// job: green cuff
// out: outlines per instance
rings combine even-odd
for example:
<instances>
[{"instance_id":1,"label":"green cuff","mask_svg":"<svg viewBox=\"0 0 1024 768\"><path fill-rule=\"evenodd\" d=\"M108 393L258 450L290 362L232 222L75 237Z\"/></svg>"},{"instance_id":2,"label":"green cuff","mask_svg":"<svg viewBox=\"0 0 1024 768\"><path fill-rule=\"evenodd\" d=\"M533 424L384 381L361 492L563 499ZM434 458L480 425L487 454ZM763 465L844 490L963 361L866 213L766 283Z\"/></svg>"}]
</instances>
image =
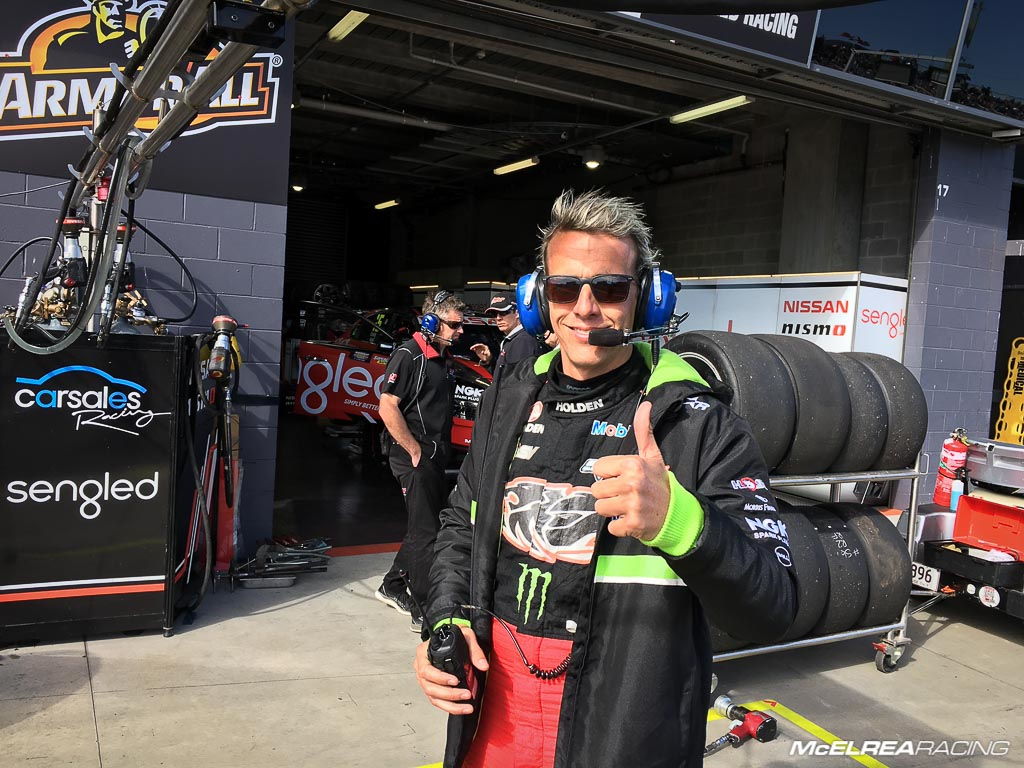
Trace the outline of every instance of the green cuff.
<instances>
[{"instance_id":1,"label":"green cuff","mask_svg":"<svg viewBox=\"0 0 1024 768\"><path fill-rule=\"evenodd\" d=\"M672 472L667 471L670 488L670 496L667 514L661 530L652 540L640 540L645 545L659 549L669 556L678 557L690 552L703 530L705 515L703 508L695 496L681 486Z\"/></svg>"},{"instance_id":2,"label":"green cuff","mask_svg":"<svg viewBox=\"0 0 1024 768\"><path fill-rule=\"evenodd\" d=\"M471 626L471 622L466 619L455 617L448 617L439 621L433 626L432 631L436 631L440 627L447 624L454 624L469 627Z\"/></svg>"}]
</instances>

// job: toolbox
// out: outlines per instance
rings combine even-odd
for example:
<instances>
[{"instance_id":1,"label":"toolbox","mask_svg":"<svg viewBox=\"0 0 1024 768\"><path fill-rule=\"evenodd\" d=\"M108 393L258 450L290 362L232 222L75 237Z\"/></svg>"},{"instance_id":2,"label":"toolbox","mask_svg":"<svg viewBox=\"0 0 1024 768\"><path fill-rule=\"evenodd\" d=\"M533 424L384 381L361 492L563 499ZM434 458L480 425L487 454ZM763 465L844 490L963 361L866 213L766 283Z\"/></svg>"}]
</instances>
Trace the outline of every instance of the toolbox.
<instances>
[{"instance_id":1,"label":"toolbox","mask_svg":"<svg viewBox=\"0 0 1024 768\"><path fill-rule=\"evenodd\" d=\"M1024 562L995 562L972 556L967 552L968 546L961 542L949 541L923 542L919 545L916 560L922 564L939 570L944 573L957 575L979 583L1012 590L1024 590Z\"/></svg>"},{"instance_id":2,"label":"toolbox","mask_svg":"<svg viewBox=\"0 0 1024 768\"><path fill-rule=\"evenodd\" d=\"M1017 561L1024 560L1024 508L1014 505L1024 500L1011 499L1005 503L999 503L975 494L961 496L958 504L954 526L953 539L958 542L989 550L995 549L1012 554Z\"/></svg>"}]
</instances>

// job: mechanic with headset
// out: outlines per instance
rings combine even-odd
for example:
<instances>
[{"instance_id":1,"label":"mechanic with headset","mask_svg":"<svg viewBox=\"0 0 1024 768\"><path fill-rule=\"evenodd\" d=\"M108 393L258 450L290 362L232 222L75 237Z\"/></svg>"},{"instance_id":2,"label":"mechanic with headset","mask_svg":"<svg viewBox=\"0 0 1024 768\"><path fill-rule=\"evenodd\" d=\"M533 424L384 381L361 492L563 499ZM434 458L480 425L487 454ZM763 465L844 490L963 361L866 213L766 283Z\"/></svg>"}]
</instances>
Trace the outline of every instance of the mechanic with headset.
<instances>
[{"instance_id":1,"label":"mechanic with headset","mask_svg":"<svg viewBox=\"0 0 1024 768\"><path fill-rule=\"evenodd\" d=\"M485 343L474 344L471 348L483 365L488 366L493 362L492 375L492 385L497 382L506 370L522 359L533 358L547 351L547 347L534 336L525 331L520 321L518 310L512 295L504 293L496 293L492 298L484 314L494 318L498 328L505 336L501 341L497 358L493 359L492 350Z\"/></svg>"},{"instance_id":2,"label":"mechanic with headset","mask_svg":"<svg viewBox=\"0 0 1024 768\"><path fill-rule=\"evenodd\" d=\"M595 768L634 765L657 768L701 765L711 681L711 654L706 617L734 638L765 643L783 635L794 617L796 599L784 526L772 538L746 521L776 517L765 465L747 424L720 401L690 365L669 351L653 365L650 344L624 344L620 332L665 327L676 304L674 276L659 268L641 206L631 200L593 191L578 195L568 190L555 201L549 225L542 230L538 270L520 280L517 292L521 321L529 334L552 328L560 345L537 359L520 362L484 394L471 446L446 510L442 510L423 638L447 638L454 623L464 636L475 674L474 692L459 686L457 677L431 665L426 641L417 650L414 670L430 703L451 714L444 765L477 768ZM619 346L595 346L612 335Z\"/></svg>"},{"instance_id":3,"label":"mechanic with headset","mask_svg":"<svg viewBox=\"0 0 1024 768\"><path fill-rule=\"evenodd\" d=\"M380 415L392 440L388 453L391 470L401 486L407 512L407 531L393 564L374 596L402 613L412 615L412 630L419 632L422 619L402 577L402 571L407 574L414 595L421 605L425 604L429 581L429 572L438 525L438 514L444 504L445 468L449 457L454 379L448 349L462 334L464 304L449 291L441 291L425 300L420 330L393 352L385 372L380 397Z\"/></svg>"}]
</instances>

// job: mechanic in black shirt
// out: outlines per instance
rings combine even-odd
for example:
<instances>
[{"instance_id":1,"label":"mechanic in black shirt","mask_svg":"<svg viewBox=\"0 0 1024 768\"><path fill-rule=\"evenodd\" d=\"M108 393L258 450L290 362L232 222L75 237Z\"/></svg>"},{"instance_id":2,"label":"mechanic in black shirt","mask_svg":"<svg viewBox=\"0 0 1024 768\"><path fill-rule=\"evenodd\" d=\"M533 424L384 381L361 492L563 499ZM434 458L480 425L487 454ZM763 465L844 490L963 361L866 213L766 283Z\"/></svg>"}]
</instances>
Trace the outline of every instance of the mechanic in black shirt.
<instances>
[{"instance_id":1,"label":"mechanic in black shirt","mask_svg":"<svg viewBox=\"0 0 1024 768\"><path fill-rule=\"evenodd\" d=\"M393 564L375 595L377 599L405 614L412 615L412 630L419 633L421 618L401 576L402 571L407 573L415 598L424 605L429 583L429 573L438 526L438 516L443 503L445 468L449 457L454 375L447 350L462 334L464 304L448 291L441 291L424 302L421 330L394 351L387 366L380 399L380 415L392 440L389 452L390 467L402 489L408 516L407 531Z\"/></svg>"},{"instance_id":2,"label":"mechanic in black shirt","mask_svg":"<svg viewBox=\"0 0 1024 768\"><path fill-rule=\"evenodd\" d=\"M495 319L498 329L505 335L500 344L500 350L495 361L491 348L484 344L475 344L471 348L477 355L482 364L491 368L493 384L497 382L506 366L511 366L523 359L536 357L549 350L546 346L524 330L520 322L519 314L513 296L506 293L498 293L493 296L489 306L483 313Z\"/></svg>"}]
</instances>

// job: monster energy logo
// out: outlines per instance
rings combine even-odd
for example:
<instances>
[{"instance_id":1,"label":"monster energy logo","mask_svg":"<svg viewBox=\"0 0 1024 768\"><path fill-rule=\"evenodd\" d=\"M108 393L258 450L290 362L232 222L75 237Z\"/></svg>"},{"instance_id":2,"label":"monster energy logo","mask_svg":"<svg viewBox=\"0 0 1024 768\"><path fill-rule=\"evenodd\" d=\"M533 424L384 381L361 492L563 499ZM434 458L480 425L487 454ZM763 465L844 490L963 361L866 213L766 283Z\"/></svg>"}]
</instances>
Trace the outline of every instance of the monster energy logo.
<instances>
[{"instance_id":1,"label":"monster energy logo","mask_svg":"<svg viewBox=\"0 0 1024 768\"><path fill-rule=\"evenodd\" d=\"M539 609L536 615L537 620L543 615L546 599L546 594L552 578L551 573L545 573L537 568L530 568L526 563L521 563L522 572L518 583L517 600L517 610L523 610L524 588L529 584L525 606L524 623L528 622L530 613L537 590L537 584L541 583Z\"/></svg>"}]
</instances>

